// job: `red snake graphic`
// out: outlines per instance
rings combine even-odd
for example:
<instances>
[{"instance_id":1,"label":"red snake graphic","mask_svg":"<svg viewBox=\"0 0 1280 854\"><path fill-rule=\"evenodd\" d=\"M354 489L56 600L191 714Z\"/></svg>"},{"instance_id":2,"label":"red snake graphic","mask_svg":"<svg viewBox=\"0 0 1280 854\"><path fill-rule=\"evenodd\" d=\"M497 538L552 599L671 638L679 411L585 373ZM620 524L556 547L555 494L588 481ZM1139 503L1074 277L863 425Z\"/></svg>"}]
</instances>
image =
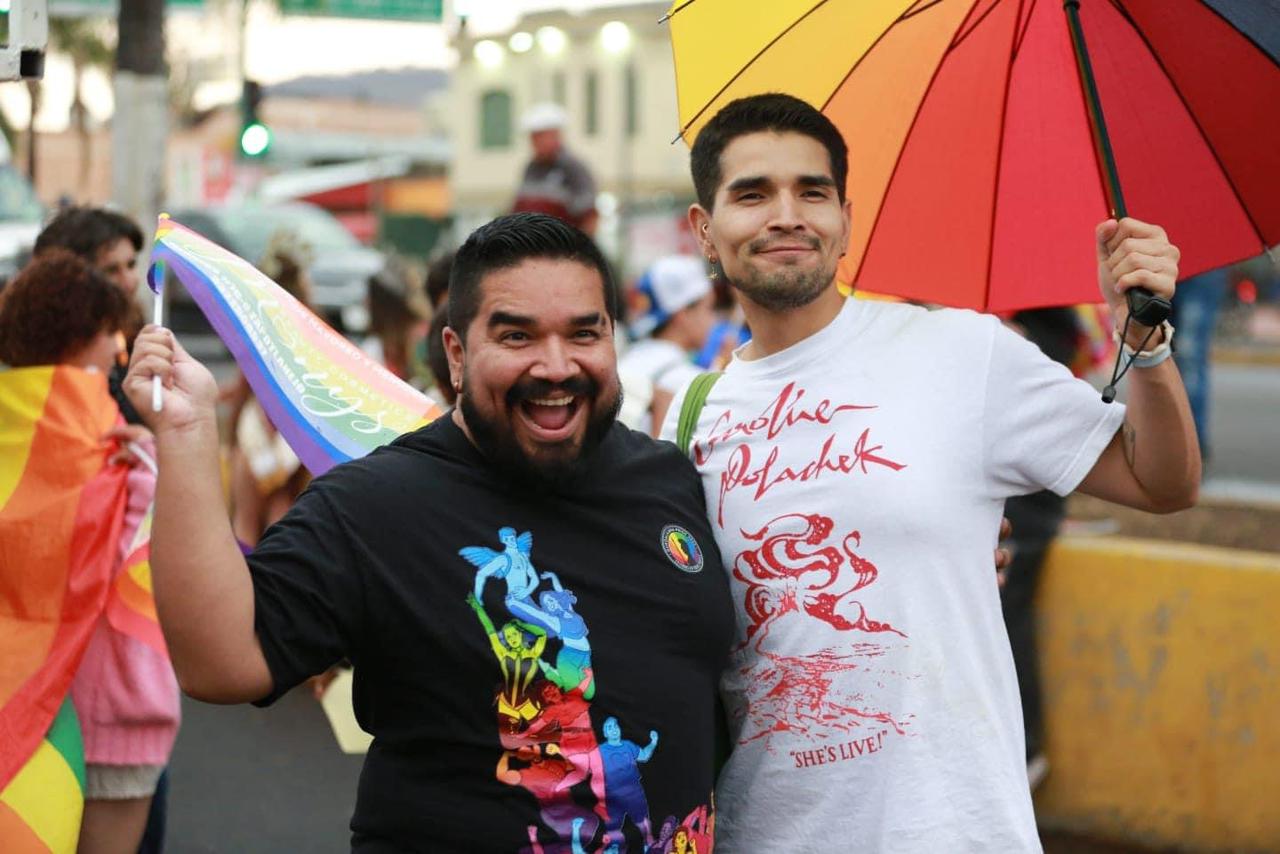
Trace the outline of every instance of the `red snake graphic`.
<instances>
[{"instance_id":1,"label":"red snake graphic","mask_svg":"<svg viewBox=\"0 0 1280 854\"><path fill-rule=\"evenodd\" d=\"M887 623L869 619L860 603L851 598L851 594L877 580L878 569L855 552L861 545L861 533L853 531L844 536L839 547L825 544L834 529L834 522L824 515L791 513L779 516L754 533L743 530L742 535L749 540L760 542L759 547L742 551L735 560L732 575L747 586L743 604L751 624L747 628L745 646L774 617L801 608L810 615L842 631L889 632L907 636ZM842 570L847 562L850 572Z\"/></svg>"}]
</instances>

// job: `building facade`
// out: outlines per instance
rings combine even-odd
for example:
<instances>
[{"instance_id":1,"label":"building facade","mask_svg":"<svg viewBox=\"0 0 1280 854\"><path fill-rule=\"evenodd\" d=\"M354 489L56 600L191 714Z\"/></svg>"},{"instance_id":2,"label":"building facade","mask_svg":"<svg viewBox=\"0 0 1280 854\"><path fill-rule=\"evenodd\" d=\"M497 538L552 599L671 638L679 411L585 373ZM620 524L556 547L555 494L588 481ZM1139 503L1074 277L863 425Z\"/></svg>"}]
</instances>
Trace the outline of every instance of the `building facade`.
<instances>
[{"instance_id":1,"label":"building facade","mask_svg":"<svg viewBox=\"0 0 1280 854\"><path fill-rule=\"evenodd\" d=\"M687 145L680 140L673 64L667 26L659 21L668 6L667 2L647 2L570 12L552 11L527 14L507 32L472 34L463 21L454 40L459 58L440 116L453 144L450 174L459 234L509 208L531 149L520 127L520 116L534 103L558 102L570 117L564 132L565 145L591 168L598 184L601 221L597 239L629 276L658 255L691 248L683 215L693 197Z\"/></svg>"}]
</instances>

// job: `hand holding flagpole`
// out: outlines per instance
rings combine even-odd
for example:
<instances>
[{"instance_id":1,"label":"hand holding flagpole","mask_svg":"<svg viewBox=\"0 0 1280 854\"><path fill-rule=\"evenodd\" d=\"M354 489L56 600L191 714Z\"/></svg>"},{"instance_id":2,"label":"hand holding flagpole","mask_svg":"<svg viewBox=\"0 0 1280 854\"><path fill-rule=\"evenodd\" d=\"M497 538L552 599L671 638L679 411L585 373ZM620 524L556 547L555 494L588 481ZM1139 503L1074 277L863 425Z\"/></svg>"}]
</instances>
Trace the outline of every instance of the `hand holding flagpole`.
<instances>
[{"instance_id":1,"label":"hand holding flagpole","mask_svg":"<svg viewBox=\"0 0 1280 854\"><path fill-rule=\"evenodd\" d=\"M164 261L152 261L147 270L147 286L155 296L155 305L151 312L151 322L158 326L164 326L164 288L165 268ZM164 397L161 397L160 375L151 377L151 412L158 412L164 409ZM164 228L165 220L169 220L169 214L160 214L160 219L156 226L156 237L151 239L152 255L155 255L155 241L160 238L160 230Z\"/></svg>"},{"instance_id":2,"label":"hand holding flagpole","mask_svg":"<svg viewBox=\"0 0 1280 854\"><path fill-rule=\"evenodd\" d=\"M148 270L147 278L148 284L153 293L153 324L158 327L163 325L163 288L165 273L165 266L163 261L156 261ZM163 405L161 378L157 375L152 377L152 411L157 413L162 411Z\"/></svg>"}]
</instances>

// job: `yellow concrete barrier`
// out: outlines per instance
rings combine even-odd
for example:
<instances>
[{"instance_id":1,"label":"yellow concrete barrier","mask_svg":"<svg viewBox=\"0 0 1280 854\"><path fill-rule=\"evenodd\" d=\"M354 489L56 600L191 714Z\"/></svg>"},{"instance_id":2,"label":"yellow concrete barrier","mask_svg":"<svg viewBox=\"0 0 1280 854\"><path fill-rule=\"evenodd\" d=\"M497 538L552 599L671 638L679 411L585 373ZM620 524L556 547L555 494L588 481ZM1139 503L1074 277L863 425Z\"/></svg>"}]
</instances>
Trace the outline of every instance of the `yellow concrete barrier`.
<instances>
[{"instance_id":1,"label":"yellow concrete barrier","mask_svg":"<svg viewBox=\"0 0 1280 854\"><path fill-rule=\"evenodd\" d=\"M1280 851L1280 555L1121 538L1064 537L1051 549L1037 600L1050 774L1036 795L1037 812L1043 825L1107 838L1195 850Z\"/></svg>"}]
</instances>

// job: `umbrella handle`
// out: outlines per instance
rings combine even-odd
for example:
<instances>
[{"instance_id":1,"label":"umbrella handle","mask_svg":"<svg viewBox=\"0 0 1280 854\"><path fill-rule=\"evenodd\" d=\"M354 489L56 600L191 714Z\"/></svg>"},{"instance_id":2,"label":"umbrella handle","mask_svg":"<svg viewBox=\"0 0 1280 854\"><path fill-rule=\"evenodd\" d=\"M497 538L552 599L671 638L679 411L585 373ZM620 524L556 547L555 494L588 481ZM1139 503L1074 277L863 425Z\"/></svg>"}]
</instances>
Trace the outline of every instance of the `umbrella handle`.
<instances>
[{"instance_id":1,"label":"umbrella handle","mask_svg":"<svg viewBox=\"0 0 1280 854\"><path fill-rule=\"evenodd\" d=\"M1137 287L1126 292L1126 298L1130 314L1133 319L1144 326L1153 327L1158 326L1170 317L1172 312L1172 305L1170 300L1155 295L1145 288Z\"/></svg>"},{"instance_id":2,"label":"umbrella handle","mask_svg":"<svg viewBox=\"0 0 1280 854\"><path fill-rule=\"evenodd\" d=\"M1128 215L1102 107L1079 16L1080 0L1064 0L1064 10L1068 19L1068 23L1095 144L1095 149L1112 216L1119 220ZM1170 300L1155 295L1145 288L1133 288L1125 293L1130 316L1143 326L1154 327L1168 319L1172 311Z\"/></svg>"}]
</instances>

